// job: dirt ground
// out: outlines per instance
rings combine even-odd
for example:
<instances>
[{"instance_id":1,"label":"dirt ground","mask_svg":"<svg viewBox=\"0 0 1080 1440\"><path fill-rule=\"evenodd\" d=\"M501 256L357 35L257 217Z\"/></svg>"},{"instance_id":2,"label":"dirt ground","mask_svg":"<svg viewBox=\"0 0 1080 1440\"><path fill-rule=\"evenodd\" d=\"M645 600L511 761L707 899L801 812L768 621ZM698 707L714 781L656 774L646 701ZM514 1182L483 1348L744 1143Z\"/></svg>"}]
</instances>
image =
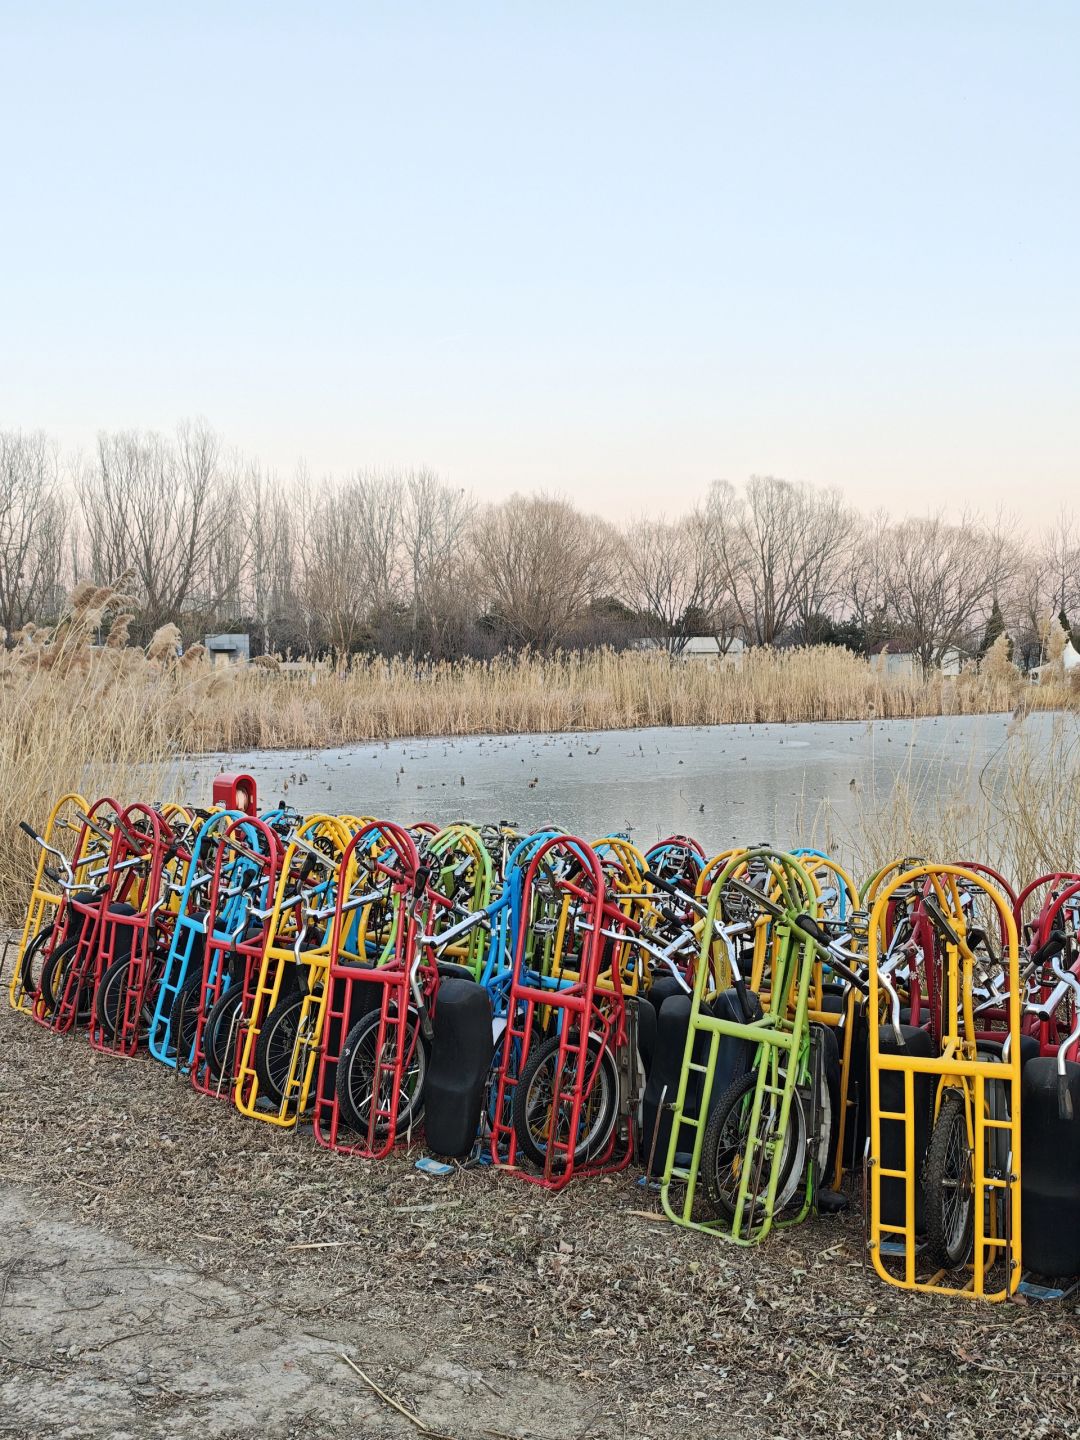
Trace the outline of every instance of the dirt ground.
<instances>
[{"instance_id":1,"label":"dirt ground","mask_svg":"<svg viewBox=\"0 0 1080 1440\"><path fill-rule=\"evenodd\" d=\"M471 1171L434 1181L414 1170L417 1152L374 1165L321 1153L310 1138L246 1120L149 1062L95 1056L84 1038L54 1037L3 1008L0 1026L0 1436L202 1439L443 1436L458 1440L602 1440L641 1436L718 1437L974 1436L1075 1437L1080 1431L1080 1313L1075 1302L985 1307L907 1295L883 1285L863 1265L859 1216L817 1219L746 1252L648 1216L658 1202L629 1176L579 1183L552 1197L510 1176Z\"/></svg>"}]
</instances>

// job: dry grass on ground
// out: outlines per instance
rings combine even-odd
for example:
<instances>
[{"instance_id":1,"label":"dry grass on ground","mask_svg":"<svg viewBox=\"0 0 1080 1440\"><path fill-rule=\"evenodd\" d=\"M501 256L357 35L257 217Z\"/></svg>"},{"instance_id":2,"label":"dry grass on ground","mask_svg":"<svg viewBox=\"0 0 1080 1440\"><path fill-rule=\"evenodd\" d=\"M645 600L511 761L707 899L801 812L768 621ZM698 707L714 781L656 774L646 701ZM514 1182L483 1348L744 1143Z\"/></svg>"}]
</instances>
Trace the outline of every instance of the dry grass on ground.
<instances>
[{"instance_id":1,"label":"dry grass on ground","mask_svg":"<svg viewBox=\"0 0 1080 1440\"><path fill-rule=\"evenodd\" d=\"M0 1018L0 1182L41 1218L19 1233L16 1279L1 1333L8 1405L17 1407L31 1379L43 1407L50 1380L72 1398L67 1431L42 1425L5 1433L112 1435L94 1395L104 1383L130 1391L139 1436L190 1434L183 1419L201 1402L189 1387L194 1348L211 1364L220 1345L220 1385L238 1390L252 1382L251 1361L231 1370L231 1335L262 1322L294 1340L297 1366L317 1339L331 1355L347 1347L372 1379L453 1440L484 1434L507 1440L622 1440L623 1436L771 1437L1075 1435L1080 1424L1076 1304L970 1306L893 1291L863 1267L859 1216L811 1221L748 1252L646 1217L658 1203L629 1176L580 1182L554 1198L509 1177L469 1171L446 1181L425 1181L405 1154L375 1165L327 1156L308 1137L279 1133L199 1096L152 1062L95 1058L83 1038L54 1038L6 1010ZM121 1266L113 1269L130 1313L123 1319L106 1305L110 1270L90 1265L79 1310L62 1317L62 1333L30 1335L56 1255L48 1226L71 1216L100 1235L106 1265L119 1241L151 1278L141 1300ZM369 1428L350 1421L358 1382L341 1366L338 1420L313 1412L314 1392L281 1403L268 1424L199 1433L249 1437L417 1434L385 1405ZM213 1293L203 1332L170 1327L159 1268L182 1263L194 1296Z\"/></svg>"}]
</instances>

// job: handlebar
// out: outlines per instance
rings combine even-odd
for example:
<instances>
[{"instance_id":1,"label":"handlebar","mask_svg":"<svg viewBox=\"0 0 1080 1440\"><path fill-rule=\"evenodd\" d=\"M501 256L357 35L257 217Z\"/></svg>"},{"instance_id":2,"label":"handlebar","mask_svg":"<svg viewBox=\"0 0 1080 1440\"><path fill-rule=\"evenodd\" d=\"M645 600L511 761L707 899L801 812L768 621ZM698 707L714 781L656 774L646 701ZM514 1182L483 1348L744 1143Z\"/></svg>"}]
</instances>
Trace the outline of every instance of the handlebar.
<instances>
[{"instance_id":1,"label":"handlebar","mask_svg":"<svg viewBox=\"0 0 1080 1440\"><path fill-rule=\"evenodd\" d=\"M685 884L685 882L674 881L658 874L649 868L644 874L643 879L655 888L660 889L670 894L674 897L684 899L697 899Z\"/></svg>"}]
</instances>

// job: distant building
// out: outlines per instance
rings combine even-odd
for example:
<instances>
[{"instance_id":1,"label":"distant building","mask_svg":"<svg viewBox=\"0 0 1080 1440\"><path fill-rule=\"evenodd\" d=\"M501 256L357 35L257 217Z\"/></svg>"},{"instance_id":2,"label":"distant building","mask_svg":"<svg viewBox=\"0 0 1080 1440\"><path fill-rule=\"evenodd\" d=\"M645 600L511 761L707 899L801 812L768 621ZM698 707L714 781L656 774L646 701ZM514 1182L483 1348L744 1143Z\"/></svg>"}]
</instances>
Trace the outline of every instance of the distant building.
<instances>
[{"instance_id":1,"label":"distant building","mask_svg":"<svg viewBox=\"0 0 1080 1440\"><path fill-rule=\"evenodd\" d=\"M921 675L921 663L917 655L902 648L894 648L886 640L872 646L869 651L870 660L882 669L886 675L913 678ZM945 651L939 668L945 676L958 676L961 672L964 658L959 650L951 648Z\"/></svg>"},{"instance_id":2,"label":"distant building","mask_svg":"<svg viewBox=\"0 0 1080 1440\"><path fill-rule=\"evenodd\" d=\"M1069 639L1061 656L1061 664L1065 673L1069 674L1080 665L1080 654ZM1055 669L1053 662L1047 662L1041 665L1032 667L1028 674L1033 683L1038 683L1044 671Z\"/></svg>"},{"instance_id":3,"label":"distant building","mask_svg":"<svg viewBox=\"0 0 1080 1440\"><path fill-rule=\"evenodd\" d=\"M706 635L688 637L682 649L674 657L699 662L723 663L738 666L742 663L745 646L741 638L732 638L723 649L715 636ZM632 649L644 651L667 651L668 647L666 641L649 638L644 638L633 642Z\"/></svg>"},{"instance_id":4,"label":"distant building","mask_svg":"<svg viewBox=\"0 0 1080 1440\"><path fill-rule=\"evenodd\" d=\"M690 636L680 654L687 659L722 661L726 663L741 663L745 647L742 638L732 637L723 649L715 636Z\"/></svg>"},{"instance_id":5,"label":"distant building","mask_svg":"<svg viewBox=\"0 0 1080 1440\"><path fill-rule=\"evenodd\" d=\"M250 657L250 636L246 633L224 633L215 635L207 635L204 639L204 644L212 664L216 667L224 667L235 664L246 664Z\"/></svg>"}]
</instances>

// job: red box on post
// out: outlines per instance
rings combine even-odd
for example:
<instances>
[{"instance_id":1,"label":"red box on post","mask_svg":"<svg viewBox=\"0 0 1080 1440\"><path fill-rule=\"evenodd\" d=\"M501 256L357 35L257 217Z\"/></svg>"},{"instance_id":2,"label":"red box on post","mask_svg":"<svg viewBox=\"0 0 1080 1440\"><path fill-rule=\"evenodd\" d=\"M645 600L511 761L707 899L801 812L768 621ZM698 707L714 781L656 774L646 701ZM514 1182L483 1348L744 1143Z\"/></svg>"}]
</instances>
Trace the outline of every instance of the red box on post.
<instances>
[{"instance_id":1,"label":"red box on post","mask_svg":"<svg viewBox=\"0 0 1080 1440\"><path fill-rule=\"evenodd\" d=\"M212 797L214 805L227 809L240 811L246 815L255 816L257 812L257 787L254 778L250 774L236 773L227 773L216 776L213 782Z\"/></svg>"}]
</instances>

